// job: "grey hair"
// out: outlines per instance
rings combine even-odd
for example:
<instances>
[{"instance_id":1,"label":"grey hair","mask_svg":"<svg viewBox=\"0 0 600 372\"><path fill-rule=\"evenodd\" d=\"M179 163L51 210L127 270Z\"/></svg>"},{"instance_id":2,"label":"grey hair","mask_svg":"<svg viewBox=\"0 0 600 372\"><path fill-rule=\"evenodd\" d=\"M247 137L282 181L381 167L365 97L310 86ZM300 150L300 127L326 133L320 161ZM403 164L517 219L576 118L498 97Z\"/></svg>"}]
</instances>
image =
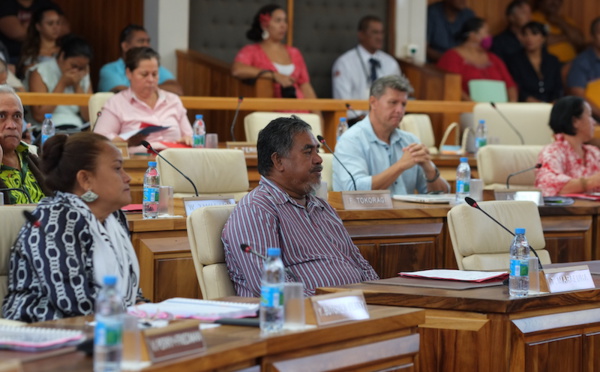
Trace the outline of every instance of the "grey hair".
<instances>
[{"instance_id":1,"label":"grey hair","mask_svg":"<svg viewBox=\"0 0 600 372\"><path fill-rule=\"evenodd\" d=\"M409 81L404 75L390 75L379 78L372 85L370 89L370 96L375 96L373 97L380 98L384 94L386 89L389 88L410 94L414 92L414 90Z\"/></svg>"},{"instance_id":2,"label":"grey hair","mask_svg":"<svg viewBox=\"0 0 600 372\"><path fill-rule=\"evenodd\" d=\"M24 111L22 101L15 91L10 85L6 84L0 84L0 94L11 94L15 97L19 104L22 114Z\"/></svg>"}]
</instances>

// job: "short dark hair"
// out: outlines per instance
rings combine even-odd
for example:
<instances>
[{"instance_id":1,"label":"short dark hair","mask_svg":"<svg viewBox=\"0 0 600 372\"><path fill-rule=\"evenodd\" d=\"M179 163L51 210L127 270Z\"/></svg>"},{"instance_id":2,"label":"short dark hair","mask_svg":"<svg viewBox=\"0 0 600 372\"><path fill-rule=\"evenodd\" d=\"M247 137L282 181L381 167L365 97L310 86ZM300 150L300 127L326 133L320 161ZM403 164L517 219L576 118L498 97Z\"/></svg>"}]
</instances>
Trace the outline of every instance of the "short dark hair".
<instances>
[{"instance_id":1,"label":"short dark hair","mask_svg":"<svg viewBox=\"0 0 600 372\"><path fill-rule=\"evenodd\" d=\"M95 171L97 165L97 159L102 150L102 143L111 143L107 137L93 132L81 132L69 136L62 134L58 134L53 136L46 141L43 146L41 165L42 172L45 176L45 184L51 191L73 192L77 181L77 174L80 170Z\"/></svg>"},{"instance_id":2,"label":"short dark hair","mask_svg":"<svg viewBox=\"0 0 600 372\"><path fill-rule=\"evenodd\" d=\"M134 32L140 31L147 32L145 28L142 26L134 24L128 24L121 32L119 38L119 43L121 43L125 41L130 41L132 36Z\"/></svg>"},{"instance_id":3,"label":"short dark hair","mask_svg":"<svg viewBox=\"0 0 600 372\"><path fill-rule=\"evenodd\" d=\"M372 15L367 15L363 17L359 20L358 27L358 31L366 31L368 27L371 22L376 22L383 23L383 22L379 17Z\"/></svg>"},{"instance_id":4,"label":"short dark hair","mask_svg":"<svg viewBox=\"0 0 600 372\"><path fill-rule=\"evenodd\" d=\"M257 142L258 172L263 176L268 176L273 166L273 162L271 158L272 154L276 153L283 157L287 156L292 148L295 135L301 133L311 131L311 126L293 114L291 117L281 117L273 120L264 128L259 133Z\"/></svg>"},{"instance_id":5,"label":"short dark hair","mask_svg":"<svg viewBox=\"0 0 600 372\"><path fill-rule=\"evenodd\" d=\"M506 17L509 17L515 10L516 9L523 5L527 4L528 6L529 2L525 0L512 0L507 6L505 12Z\"/></svg>"},{"instance_id":6,"label":"short dark hair","mask_svg":"<svg viewBox=\"0 0 600 372\"><path fill-rule=\"evenodd\" d=\"M64 59L74 57L87 57L91 62L93 55L92 47L88 44L86 40L80 37L73 34L67 34L59 39L57 42L60 48L59 55Z\"/></svg>"},{"instance_id":7,"label":"short dark hair","mask_svg":"<svg viewBox=\"0 0 600 372\"><path fill-rule=\"evenodd\" d=\"M160 57L158 53L149 47L136 47L128 50L125 54L124 60L126 68L132 71L136 69L139 65L140 61L156 58L160 66Z\"/></svg>"},{"instance_id":8,"label":"short dark hair","mask_svg":"<svg viewBox=\"0 0 600 372\"><path fill-rule=\"evenodd\" d=\"M276 4L269 4L260 8L258 12L255 15L250 29L246 33L246 37L250 40L256 42L262 41L262 33L263 31L261 27L260 20L260 15L272 15L274 11L281 9L283 10L283 8Z\"/></svg>"},{"instance_id":9,"label":"short dark hair","mask_svg":"<svg viewBox=\"0 0 600 372\"><path fill-rule=\"evenodd\" d=\"M465 22L462 27L457 36L457 41L461 44L467 40L471 32L475 32L482 28L485 23L484 19L477 17L472 17Z\"/></svg>"},{"instance_id":10,"label":"short dark hair","mask_svg":"<svg viewBox=\"0 0 600 372\"><path fill-rule=\"evenodd\" d=\"M539 22L534 21L530 21L521 28L521 32L526 32L524 31L528 30L534 34L540 34L544 36L545 37L547 37L548 33L548 31L545 25Z\"/></svg>"},{"instance_id":11,"label":"short dark hair","mask_svg":"<svg viewBox=\"0 0 600 372\"><path fill-rule=\"evenodd\" d=\"M559 99L555 102L550 115L549 125L555 134L563 133L569 135L575 135L576 133L573 123L573 119L581 117L584 111L584 105L585 101L583 98L576 96L566 96Z\"/></svg>"},{"instance_id":12,"label":"short dark hair","mask_svg":"<svg viewBox=\"0 0 600 372\"><path fill-rule=\"evenodd\" d=\"M597 27L600 25L600 17L596 17L591 23L590 28L590 32L592 36L594 36L596 28Z\"/></svg>"}]
</instances>

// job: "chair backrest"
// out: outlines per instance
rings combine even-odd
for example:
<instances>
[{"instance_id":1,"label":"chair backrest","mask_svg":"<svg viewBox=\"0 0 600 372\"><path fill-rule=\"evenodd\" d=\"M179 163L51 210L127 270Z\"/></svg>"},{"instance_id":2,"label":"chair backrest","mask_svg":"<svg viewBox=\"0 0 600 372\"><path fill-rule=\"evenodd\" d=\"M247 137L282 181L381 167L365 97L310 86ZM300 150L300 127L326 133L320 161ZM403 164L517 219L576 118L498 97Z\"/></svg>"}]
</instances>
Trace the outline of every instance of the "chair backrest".
<instances>
[{"instance_id":1,"label":"chair backrest","mask_svg":"<svg viewBox=\"0 0 600 372\"><path fill-rule=\"evenodd\" d=\"M188 233L188 238L195 267L201 290L203 299L211 299L228 296L232 296L236 294L227 269L225 258L224 249L221 236L224 226L236 205L215 205L196 209L187 219Z\"/></svg>"},{"instance_id":2,"label":"chair backrest","mask_svg":"<svg viewBox=\"0 0 600 372\"><path fill-rule=\"evenodd\" d=\"M501 115L501 112L521 135L526 145L545 145L553 142L553 133L548 124L552 105L548 103L500 103L496 104L497 111L489 102L476 104L473 111L473 125L476 126L480 119L485 120L488 130L488 143L507 145L520 145L522 144L518 134L515 132Z\"/></svg>"},{"instance_id":3,"label":"chair backrest","mask_svg":"<svg viewBox=\"0 0 600 372\"><path fill-rule=\"evenodd\" d=\"M544 146L536 145L488 145L481 148L477 154L477 168L479 176L483 181L485 189L506 189L506 180L509 174L534 166L538 160L538 155ZM531 189L535 189L534 185L535 181L535 171L532 170L512 177L510 181L510 188L522 190Z\"/></svg>"},{"instance_id":4,"label":"chair backrest","mask_svg":"<svg viewBox=\"0 0 600 372\"><path fill-rule=\"evenodd\" d=\"M244 117L244 125L246 137L246 141L249 142L256 143L257 141L259 132L271 122L271 121L280 117L289 117L292 115L288 113L272 112L254 112ZM307 113L298 113L293 115L295 115L310 125L314 136L323 135L320 118L319 115Z\"/></svg>"},{"instance_id":5,"label":"chair backrest","mask_svg":"<svg viewBox=\"0 0 600 372\"><path fill-rule=\"evenodd\" d=\"M333 163L334 159L333 154L329 153L319 153L323 161L322 163L323 169L321 173L322 177L321 176L322 181L327 182L327 191L333 191L332 183L333 181Z\"/></svg>"},{"instance_id":6,"label":"chair backrest","mask_svg":"<svg viewBox=\"0 0 600 372\"><path fill-rule=\"evenodd\" d=\"M459 270L507 271L509 267L509 254L512 236L480 211L466 204L454 206L448 213L448 227ZM537 205L529 201L489 201L477 203L482 209L513 231L517 228L525 228L528 242L538 253L543 264L550 264L550 256L545 249L545 243L541 221Z\"/></svg>"},{"instance_id":7,"label":"chair backrest","mask_svg":"<svg viewBox=\"0 0 600 372\"><path fill-rule=\"evenodd\" d=\"M0 206L0 236L0 307L7 293L7 287L9 268L9 263L10 251L16 239L21 228L25 222L23 211L31 211L36 207L33 205L16 205L12 206Z\"/></svg>"},{"instance_id":8,"label":"chair backrest","mask_svg":"<svg viewBox=\"0 0 600 372\"><path fill-rule=\"evenodd\" d=\"M429 115L425 114L405 114L399 125L400 129L411 133L415 135L420 139L421 143L428 147L431 154L437 154L438 150L435 144L435 139L431 121Z\"/></svg>"},{"instance_id":9,"label":"chair backrest","mask_svg":"<svg viewBox=\"0 0 600 372\"><path fill-rule=\"evenodd\" d=\"M161 155L182 171L195 183L199 194L206 195L214 195L233 194L237 201L248 192L249 186L247 168L244 154L241 150L223 149L188 149L170 148L162 151ZM174 187L174 197L194 196L194 190L191 184L172 167L159 157L157 157L157 164L162 184Z\"/></svg>"},{"instance_id":10,"label":"chair backrest","mask_svg":"<svg viewBox=\"0 0 600 372\"><path fill-rule=\"evenodd\" d=\"M89 116L90 126L90 130L93 131L98 115L98 114L102 109L106 101L115 94L111 92L98 92L100 93L95 93L89 98L88 105Z\"/></svg>"},{"instance_id":11,"label":"chair backrest","mask_svg":"<svg viewBox=\"0 0 600 372\"><path fill-rule=\"evenodd\" d=\"M468 82L469 90L469 94L472 100L476 102L508 102L508 96L505 81L481 79L473 79Z\"/></svg>"}]
</instances>

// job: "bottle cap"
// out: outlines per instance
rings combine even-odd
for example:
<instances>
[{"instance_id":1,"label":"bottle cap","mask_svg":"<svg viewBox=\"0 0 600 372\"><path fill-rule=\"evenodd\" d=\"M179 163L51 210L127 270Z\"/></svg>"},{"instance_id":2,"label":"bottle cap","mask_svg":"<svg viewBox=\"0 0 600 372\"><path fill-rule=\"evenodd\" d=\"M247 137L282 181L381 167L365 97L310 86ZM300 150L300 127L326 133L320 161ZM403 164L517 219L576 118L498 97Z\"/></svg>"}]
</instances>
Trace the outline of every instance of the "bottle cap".
<instances>
[{"instance_id":1,"label":"bottle cap","mask_svg":"<svg viewBox=\"0 0 600 372\"><path fill-rule=\"evenodd\" d=\"M117 280L116 276L106 275L108 276L104 276L103 280L103 284L109 286L116 285Z\"/></svg>"},{"instance_id":2,"label":"bottle cap","mask_svg":"<svg viewBox=\"0 0 600 372\"><path fill-rule=\"evenodd\" d=\"M481 119L479 120L479 124L485 124L485 120Z\"/></svg>"},{"instance_id":3,"label":"bottle cap","mask_svg":"<svg viewBox=\"0 0 600 372\"><path fill-rule=\"evenodd\" d=\"M157 162L155 161L151 161L149 162L148 163L149 167L155 167L157 166Z\"/></svg>"},{"instance_id":4,"label":"bottle cap","mask_svg":"<svg viewBox=\"0 0 600 372\"><path fill-rule=\"evenodd\" d=\"M52 114L51 113L47 113L43 116L47 119L51 119L52 118Z\"/></svg>"},{"instance_id":5,"label":"bottle cap","mask_svg":"<svg viewBox=\"0 0 600 372\"><path fill-rule=\"evenodd\" d=\"M267 256L275 256L279 257L281 256L281 252L280 248L268 248L267 251Z\"/></svg>"},{"instance_id":6,"label":"bottle cap","mask_svg":"<svg viewBox=\"0 0 600 372\"><path fill-rule=\"evenodd\" d=\"M526 230L525 228L516 228L515 231L516 234L525 234Z\"/></svg>"},{"instance_id":7,"label":"bottle cap","mask_svg":"<svg viewBox=\"0 0 600 372\"><path fill-rule=\"evenodd\" d=\"M196 116L196 120L201 120L203 119L203 115L201 114L197 114Z\"/></svg>"},{"instance_id":8,"label":"bottle cap","mask_svg":"<svg viewBox=\"0 0 600 372\"><path fill-rule=\"evenodd\" d=\"M340 120L342 122L346 122L347 121L346 117L341 117Z\"/></svg>"},{"instance_id":9,"label":"bottle cap","mask_svg":"<svg viewBox=\"0 0 600 372\"><path fill-rule=\"evenodd\" d=\"M460 160L461 164L463 162L468 162L468 158L466 157L461 157Z\"/></svg>"}]
</instances>

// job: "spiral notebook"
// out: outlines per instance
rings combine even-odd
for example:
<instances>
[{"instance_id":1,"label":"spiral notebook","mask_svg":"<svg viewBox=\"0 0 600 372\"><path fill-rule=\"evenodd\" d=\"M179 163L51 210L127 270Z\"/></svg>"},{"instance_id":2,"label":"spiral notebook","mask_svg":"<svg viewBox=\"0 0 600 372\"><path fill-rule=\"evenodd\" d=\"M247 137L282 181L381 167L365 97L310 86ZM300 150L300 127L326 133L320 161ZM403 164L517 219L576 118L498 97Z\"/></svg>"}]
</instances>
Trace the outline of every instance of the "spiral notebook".
<instances>
[{"instance_id":1,"label":"spiral notebook","mask_svg":"<svg viewBox=\"0 0 600 372\"><path fill-rule=\"evenodd\" d=\"M82 331L63 329L19 326L0 326L0 349L4 349L26 351L37 351L48 350L68 346L75 345L83 341L85 336Z\"/></svg>"}]
</instances>

